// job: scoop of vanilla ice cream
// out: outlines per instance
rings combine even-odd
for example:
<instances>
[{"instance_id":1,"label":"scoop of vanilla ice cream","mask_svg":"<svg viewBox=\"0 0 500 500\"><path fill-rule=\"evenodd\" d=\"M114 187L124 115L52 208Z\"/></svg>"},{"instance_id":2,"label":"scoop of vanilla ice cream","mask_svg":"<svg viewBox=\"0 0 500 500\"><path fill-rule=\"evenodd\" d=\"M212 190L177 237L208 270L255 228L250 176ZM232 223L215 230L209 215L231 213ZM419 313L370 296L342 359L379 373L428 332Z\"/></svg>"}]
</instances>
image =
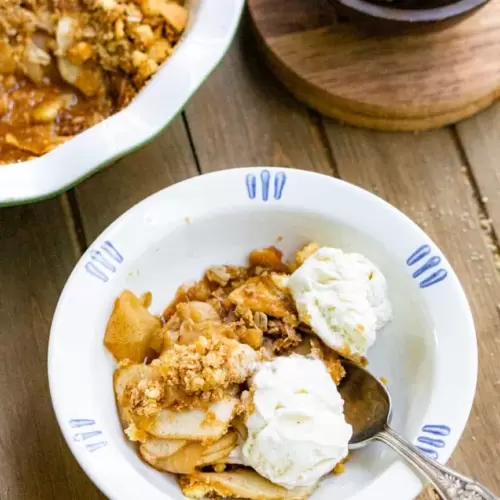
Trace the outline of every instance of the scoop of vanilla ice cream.
<instances>
[{"instance_id":1,"label":"scoop of vanilla ice cream","mask_svg":"<svg viewBox=\"0 0 500 500\"><path fill-rule=\"evenodd\" d=\"M392 313L388 295L386 279L379 269L363 255L355 253L346 253L339 249L323 247L306 260L290 277L288 286L293 296L301 321L310 326L326 345L346 355L351 354L364 355L376 339L376 331L390 321Z\"/></svg>"},{"instance_id":2,"label":"scoop of vanilla ice cream","mask_svg":"<svg viewBox=\"0 0 500 500\"><path fill-rule=\"evenodd\" d=\"M286 357L280 357L268 362L261 363L251 380L254 410L247 418L248 436L242 450L245 464L251 466L260 474L274 483L289 489L301 486L312 486L324 475L331 471L348 454L348 443L352 434L352 427L346 423L343 412L343 401L330 375L322 361L297 355Z\"/></svg>"}]
</instances>

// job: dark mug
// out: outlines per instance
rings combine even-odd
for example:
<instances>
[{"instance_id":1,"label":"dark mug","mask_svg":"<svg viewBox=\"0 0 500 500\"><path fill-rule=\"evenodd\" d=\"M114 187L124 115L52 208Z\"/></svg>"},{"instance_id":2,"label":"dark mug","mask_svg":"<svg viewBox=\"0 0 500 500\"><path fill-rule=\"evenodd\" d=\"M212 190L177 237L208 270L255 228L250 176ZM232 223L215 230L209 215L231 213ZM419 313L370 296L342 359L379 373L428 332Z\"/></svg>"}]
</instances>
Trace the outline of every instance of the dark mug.
<instances>
[{"instance_id":1,"label":"dark mug","mask_svg":"<svg viewBox=\"0 0 500 500\"><path fill-rule=\"evenodd\" d=\"M485 4L489 0L330 0L340 17L369 30L381 33L398 33L421 31L429 31L442 29L463 20Z\"/></svg>"}]
</instances>

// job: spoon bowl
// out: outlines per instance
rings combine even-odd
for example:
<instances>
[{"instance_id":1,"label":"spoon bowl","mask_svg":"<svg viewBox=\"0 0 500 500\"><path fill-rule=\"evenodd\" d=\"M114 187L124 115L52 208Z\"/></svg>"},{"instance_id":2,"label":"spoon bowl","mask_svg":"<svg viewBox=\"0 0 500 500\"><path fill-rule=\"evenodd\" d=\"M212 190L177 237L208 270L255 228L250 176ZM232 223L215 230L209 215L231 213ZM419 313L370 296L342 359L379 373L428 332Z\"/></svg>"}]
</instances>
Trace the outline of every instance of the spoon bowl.
<instances>
[{"instance_id":1,"label":"spoon bowl","mask_svg":"<svg viewBox=\"0 0 500 500\"><path fill-rule=\"evenodd\" d=\"M360 448L372 441L379 432L383 431L390 419L392 408L391 397L384 385L367 371L351 361L346 360L342 363L347 373L338 388L344 402L344 409L346 420L353 428L353 433L349 445L350 450Z\"/></svg>"}]
</instances>

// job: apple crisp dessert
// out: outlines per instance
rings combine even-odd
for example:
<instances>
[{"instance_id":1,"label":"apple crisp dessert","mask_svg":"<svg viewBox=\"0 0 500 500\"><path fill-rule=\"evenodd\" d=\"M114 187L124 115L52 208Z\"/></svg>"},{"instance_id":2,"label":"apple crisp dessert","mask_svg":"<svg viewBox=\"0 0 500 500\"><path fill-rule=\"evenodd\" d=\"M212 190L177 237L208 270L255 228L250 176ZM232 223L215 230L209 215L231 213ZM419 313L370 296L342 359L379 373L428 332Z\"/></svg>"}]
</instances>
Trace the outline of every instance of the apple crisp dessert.
<instances>
[{"instance_id":1,"label":"apple crisp dessert","mask_svg":"<svg viewBox=\"0 0 500 500\"><path fill-rule=\"evenodd\" d=\"M313 306L306 311L299 299L306 287L298 285L314 263L319 263L319 272L309 274L309 284L315 283L322 294L330 287L326 302L331 310L344 286L347 291L342 303L348 312L353 337L371 317L364 301L357 311L353 301L375 300L376 310L382 310L379 299L385 292L385 280L378 269L362 256L333 251L313 243L299 250L292 264L284 264L282 253L272 246L250 252L248 267L225 265L209 268L199 282L180 287L172 301L159 317L150 313L151 293L139 297L126 290L117 298L105 332L104 344L118 362L113 381L117 405L126 436L135 443L143 460L158 470L176 474L183 493L189 498L226 497L254 500L307 499L325 474L342 472L352 431L343 414L343 402L337 388L345 374L339 351L328 346L330 340L315 323ZM337 321L329 333L337 335L345 325ZM352 351L352 358L364 364L365 358ZM322 304L320 294L311 303L316 307ZM327 261L327 252L335 255L337 261ZM347 268L344 259L351 259L355 266ZM337 274L330 268L334 262L339 266ZM378 286L380 294L373 294L372 284ZM335 274L328 282L326 270ZM366 318L355 316L362 311ZM350 352L342 348L344 356Z\"/></svg>"},{"instance_id":2,"label":"apple crisp dessert","mask_svg":"<svg viewBox=\"0 0 500 500\"><path fill-rule=\"evenodd\" d=\"M0 163L10 163L27 160L44 154L70 138L125 107L171 54L186 26L188 13L183 0L3 0L0 4Z\"/></svg>"}]
</instances>

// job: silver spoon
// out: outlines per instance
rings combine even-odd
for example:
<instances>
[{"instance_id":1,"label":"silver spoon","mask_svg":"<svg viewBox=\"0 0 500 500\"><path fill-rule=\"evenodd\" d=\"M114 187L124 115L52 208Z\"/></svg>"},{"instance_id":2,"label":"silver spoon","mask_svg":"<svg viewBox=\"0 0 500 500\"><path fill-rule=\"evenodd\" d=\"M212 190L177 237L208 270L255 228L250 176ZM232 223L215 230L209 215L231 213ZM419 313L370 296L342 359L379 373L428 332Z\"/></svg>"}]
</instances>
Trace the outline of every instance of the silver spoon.
<instances>
[{"instance_id":1,"label":"silver spoon","mask_svg":"<svg viewBox=\"0 0 500 500\"><path fill-rule=\"evenodd\" d=\"M346 370L346 376L338 387L344 402L344 409L346 420L353 428L353 434L349 444L349 449L360 449L376 439L386 444L403 457L430 481L444 500L500 500L492 492L472 479L465 477L427 457L414 446L400 436L389 427L392 406L390 396L383 384L366 370L347 360L342 363Z\"/></svg>"}]
</instances>

